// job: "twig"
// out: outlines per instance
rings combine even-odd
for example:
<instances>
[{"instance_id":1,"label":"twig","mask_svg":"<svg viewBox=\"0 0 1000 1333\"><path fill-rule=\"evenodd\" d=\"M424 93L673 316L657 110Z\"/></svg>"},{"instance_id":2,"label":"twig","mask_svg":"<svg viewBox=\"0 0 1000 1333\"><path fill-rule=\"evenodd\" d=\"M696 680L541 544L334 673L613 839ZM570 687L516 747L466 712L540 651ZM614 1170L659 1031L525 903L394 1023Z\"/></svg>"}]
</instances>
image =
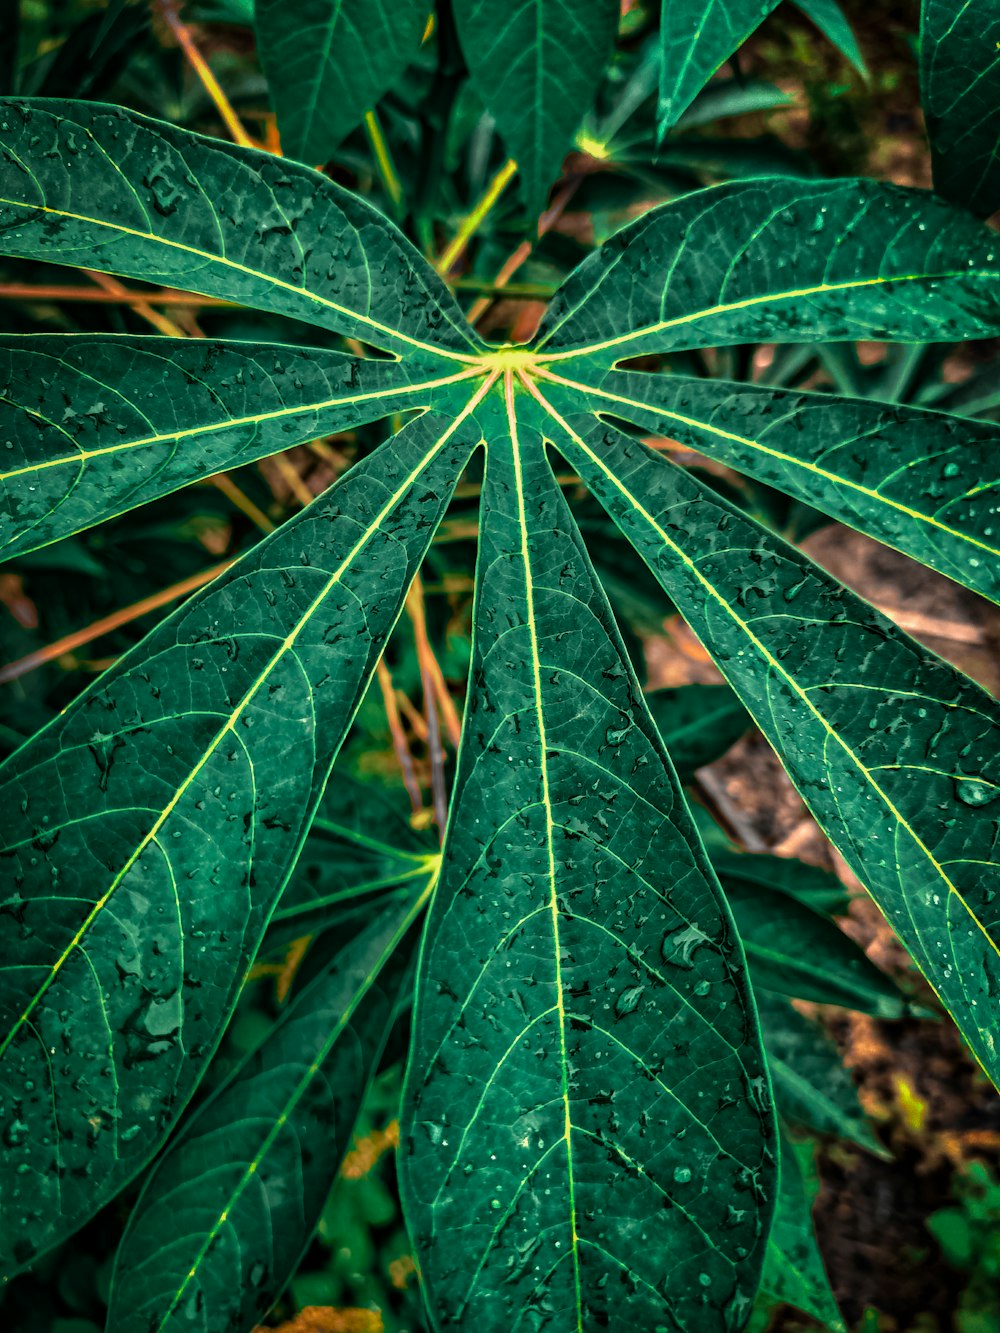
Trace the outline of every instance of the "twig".
<instances>
[{"instance_id":1,"label":"twig","mask_svg":"<svg viewBox=\"0 0 1000 1333\"><path fill-rule=\"evenodd\" d=\"M115 612L42 648L0 668L0 684L8 683L26 674L47 662L52 661L102 636L200 588L229 568L233 561L227 560Z\"/></svg>"},{"instance_id":2,"label":"twig","mask_svg":"<svg viewBox=\"0 0 1000 1333\"><path fill-rule=\"evenodd\" d=\"M377 670L377 676L396 754L414 815L423 812L423 801L420 787L416 778L413 760L401 722L391 675L383 657L379 659Z\"/></svg>"},{"instance_id":3,"label":"twig","mask_svg":"<svg viewBox=\"0 0 1000 1333\"><path fill-rule=\"evenodd\" d=\"M231 137L236 144L246 147L259 147L247 132L209 66L198 50L188 27L179 16L177 0L158 0L157 8L173 34L185 56L214 104Z\"/></svg>"},{"instance_id":4,"label":"twig","mask_svg":"<svg viewBox=\"0 0 1000 1333\"><path fill-rule=\"evenodd\" d=\"M422 674L426 668L443 717L450 743L457 749L461 736L461 722L447 687L442 670L431 645L427 631L423 585L421 579L417 574L407 596L406 606L413 628L416 651Z\"/></svg>"},{"instance_id":5,"label":"twig","mask_svg":"<svg viewBox=\"0 0 1000 1333\"><path fill-rule=\"evenodd\" d=\"M460 225L455 236L435 262L438 272L446 276L464 252L469 242L494 206L517 170L515 159L509 159L497 172L479 200Z\"/></svg>"},{"instance_id":6,"label":"twig","mask_svg":"<svg viewBox=\"0 0 1000 1333\"><path fill-rule=\"evenodd\" d=\"M364 124L375 158L381 180L396 210L400 211L403 201L403 189L376 112L372 110L365 113Z\"/></svg>"},{"instance_id":7,"label":"twig","mask_svg":"<svg viewBox=\"0 0 1000 1333\"><path fill-rule=\"evenodd\" d=\"M494 295L481 297L471 306L467 318L474 325L490 307L496 295L506 287L511 278L529 257L534 248L536 240L525 240L512 253L499 271L493 283ZM577 176L568 180L559 192L549 209L544 212L539 220L538 233L539 239L552 228L561 216L580 184L582 177Z\"/></svg>"},{"instance_id":8,"label":"twig","mask_svg":"<svg viewBox=\"0 0 1000 1333\"><path fill-rule=\"evenodd\" d=\"M29 301L80 302L100 304L125 304L134 306L141 302L161 306L200 307L236 307L236 303L218 298L194 295L174 289L163 289L151 292L139 292L117 284L120 292L79 285L37 285L21 283L0 284L0 300Z\"/></svg>"}]
</instances>

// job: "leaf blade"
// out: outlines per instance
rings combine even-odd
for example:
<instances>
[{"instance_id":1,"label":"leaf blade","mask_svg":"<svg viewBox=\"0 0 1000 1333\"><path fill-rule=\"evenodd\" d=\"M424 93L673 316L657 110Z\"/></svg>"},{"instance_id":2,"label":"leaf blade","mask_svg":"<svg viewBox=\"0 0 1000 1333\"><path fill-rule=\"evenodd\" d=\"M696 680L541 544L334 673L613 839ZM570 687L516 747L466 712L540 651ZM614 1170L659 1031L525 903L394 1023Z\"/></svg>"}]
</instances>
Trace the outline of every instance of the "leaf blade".
<instances>
[{"instance_id":1,"label":"leaf blade","mask_svg":"<svg viewBox=\"0 0 1000 1333\"><path fill-rule=\"evenodd\" d=\"M400 232L370 205L310 169L263 152L208 139L122 109L86 103L23 99L0 101L0 253L90 268L175 286L313 323L397 354L462 362L472 360L477 343L456 302L430 267Z\"/></svg>"},{"instance_id":2,"label":"leaf blade","mask_svg":"<svg viewBox=\"0 0 1000 1333\"><path fill-rule=\"evenodd\" d=\"M353 358L326 349L147 337L71 335L0 336L0 435L6 446L0 465L0 559L6 559L68 536L192 482L298 444L399 411L430 406L476 370L428 374L427 364Z\"/></svg>"},{"instance_id":3,"label":"leaf blade","mask_svg":"<svg viewBox=\"0 0 1000 1333\"><path fill-rule=\"evenodd\" d=\"M920 86L931 150L934 185L938 194L986 218L1000 207L1000 58L1000 2L993 0L956 4L949 0L922 0L920 23Z\"/></svg>"},{"instance_id":4,"label":"leaf blade","mask_svg":"<svg viewBox=\"0 0 1000 1333\"><path fill-rule=\"evenodd\" d=\"M478 582L479 634L445 863L425 935L404 1112L408 1148L401 1158L404 1198L432 1308L443 1327L519 1328L533 1309L548 1312L559 1327L622 1329L660 1324L707 1333L739 1322L756 1287L760 1231L768 1213L770 1124L739 947L604 600L541 449L522 438L508 386L508 420L491 423ZM609 1160L626 1195L620 1213L606 1211ZM724 1203L736 1190L741 1216L727 1219ZM665 1277L657 1258L669 1250L676 1262ZM601 1279L620 1270L633 1276L623 1285ZM648 1243L628 1244L637 1225ZM508 926L497 943L498 909Z\"/></svg>"},{"instance_id":5,"label":"leaf blade","mask_svg":"<svg viewBox=\"0 0 1000 1333\"><path fill-rule=\"evenodd\" d=\"M15 1151L5 1155L4 1233L18 1268L80 1224L148 1159L191 1093L235 1000L242 969L252 956L294 861L337 751L475 437L465 424L476 398L449 423L419 418L164 623L2 767L3 850L9 892L0 909L20 930L0 979L4 1033L0 1046L5 1079L25 1088ZM60 1103L51 1103L50 1047L83 1069L76 1091L60 1066ZM261 789L254 764L266 758L281 778ZM100 1050L101 1079L91 1072L86 1051ZM81 989L94 1005L73 1010ZM87 1024L99 1016L103 1035L92 1035Z\"/></svg>"},{"instance_id":6,"label":"leaf blade","mask_svg":"<svg viewBox=\"0 0 1000 1333\"><path fill-rule=\"evenodd\" d=\"M383 912L293 1002L264 1042L187 1122L147 1181L116 1254L106 1333L189 1329L194 1309L202 1333L254 1327L270 1309L294 1271L315 1227L343 1156L394 1015L395 999L375 984L415 915L417 896Z\"/></svg>"},{"instance_id":7,"label":"leaf blade","mask_svg":"<svg viewBox=\"0 0 1000 1333\"><path fill-rule=\"evenodd\" d=\"M1000 249L992 232L929 194L864 180L802 181L774 178L711 187L652 210L620 231L572 273L556 295L539 330L537 349L548 362L586 355L596 366L641 354L749 342L804 342L867 338L926 342L995 335L1000 328L994 293L1000 269Z\"/></svg>"},{"instance_id":8,"label":"leaf blade","mask_svg":"<svg viewBox=\"0 0 1000 1333\"><path fill-rule=\"evenodd\" d=\"M432 4L424 0L257 0L254 13L257 41L275 110L284 153L308 163L324 163L345 137L396 83L418 50Z\"/></svg>"}]
</instances>

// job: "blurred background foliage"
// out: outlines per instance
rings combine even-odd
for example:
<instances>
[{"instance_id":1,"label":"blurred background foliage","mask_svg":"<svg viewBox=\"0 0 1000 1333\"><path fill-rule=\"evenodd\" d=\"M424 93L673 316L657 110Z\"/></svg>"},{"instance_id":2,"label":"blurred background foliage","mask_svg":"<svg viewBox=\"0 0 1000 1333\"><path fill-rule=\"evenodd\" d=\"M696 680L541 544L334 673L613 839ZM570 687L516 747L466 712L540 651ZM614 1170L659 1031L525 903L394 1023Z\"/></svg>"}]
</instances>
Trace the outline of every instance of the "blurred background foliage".
<instances>
[{"instance_id":1,"label":"blurred background foliage","mask_svg":"<svg viewBox=\"0 0 1000 1333\"><path fill-rule=\"evenodd\" d=\"M1000 1328L1000 1105L875 909L817 829L761 737L639 561L570 474L560 478L582 526L654 712L697 807L705 838L744 935L759 994L779 1103L790 1128L782 1202L783 1262L772 1263L752 1324L756 1333L842 1327L871 1333L992 1333ZM406 72L322 167L391 215L448 279L485 337L516 342L530 336L551 293L586 253L643 210L706 183L761 174L867 175L926 188L931 176L918 95L918 0L782 3L696 99L661 148L656 133L658 3L624 0L615 55L536 227L496 127L465 67L443 4ZM198 1102L264 1037L294 991L354 929L351 903L429 876L444 823L469 654L479 475L475 463L462 484L346 746L322 813ZM0 755L15 749L190 591L320 492L383 437L376 425L318 441L192 487L3 567L0 585ZM200 132L244 139L280 153L277 125L254 42L252 0L203 0L180 9L170 0L0 0L1 91L113 101ZM413 1333L425 1327L393 1170L407 1019L405 1001L316 1237L270 1323L288 1333ZM1000 685L998 612L983 601L810 509L667 440L654 442L816 559L994 692ZM994 345L865 345L726 347L674 357L675 369L937 407L996 420L1000 407ZM211 300L87 272L0 260L0 331L151 333L322 342L324 333ZM99 1333L113 1258L137 1184L64 1247L0 1292L0 1326L17 1333ZM337 910L322 904L345 889L355 895Z\"/></svg>"}]
</instances>

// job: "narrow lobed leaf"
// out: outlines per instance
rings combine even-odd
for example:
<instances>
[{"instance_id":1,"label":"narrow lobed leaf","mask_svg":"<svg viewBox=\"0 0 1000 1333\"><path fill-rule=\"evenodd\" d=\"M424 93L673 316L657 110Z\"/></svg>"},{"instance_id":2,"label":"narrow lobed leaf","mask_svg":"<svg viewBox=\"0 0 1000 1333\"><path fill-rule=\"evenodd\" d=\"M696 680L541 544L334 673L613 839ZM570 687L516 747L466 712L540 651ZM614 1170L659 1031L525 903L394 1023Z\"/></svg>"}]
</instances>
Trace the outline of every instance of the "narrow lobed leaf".
<instances>
[{"instance_id":1,"label":"narrow lobed leaf","mask_svg":"<svg viewBox=\"0 0 1000 1333\"><path fill-rule=\"evenodd\" d=\"M674 438L787 493L900 550L992 600L1000 603L1000 476L996 464L1000 427L996 423L862 399L679 376L613 372L595 376L593 386L552 373L550 382L575 387L595 412L619 416Z\"/></svg>"},{"instance_id":2,"label":"narrow lobed leaf","mask_svg":"<svg viewBox=\"0 0 1000 1333\"><path fill-rule=\"evenodd\" d=\"M773 1135L769 1098L741 947L580 538L533 429L517 425L513 386L507 385L508 420L483 423L490 439L477 578L477 629L464 734L443 867L423 945L404 1113L406 1140L400 1161L405 1202L432 1315L441 1328L623 1330L658 1327L712 1333L742 1326L757 1284L772 1199Z\"/></svg>"},{"instance_id":3,"label":"narrow lobed leaf","mask_svg":"<svg viewBox=\"0 0 1000 1333\"><path fill-rule=\"evenodd\" d=\"M342 1159L395 1013L395 998L376 982L413 918L417 894L410 901L382 911L293 1002L268 1038L188 1121L152 1173L133 1212L116 1258L106 1333L224 1333L257 1327L293 1274L312 1235Z\"/></svg>"},{"instance_id":4,"label":"narrow lobed leaf","mask_svg":"<svg viewBox=\"0 0 1000 1333\"><path fill-rule=\"evenodd\" d=\"M533 219L541 212L582 119L591 106L613 46L620 10L618 0L521 0L501 8L492 0L454 0L453 11L462 49L475 88L492 115L511 156L516 159L529 214Z\"/></svg>"},{"instance_id":5,"label":"narrow lobed leaf","mask_svg":"<svg viewBox=\"0 0 1000 1333\"><path fill-rule=\"evenodd\" d=\"M700 637L771 743L817 820L877 902L948 1010L991 1079L1000 1080L996 995L1000 993L1000 825L967 817L1000 799L1000 708L983 690L895 628L889 621L807 559L675 465L610 427L596 427L583 416L570 423L538 388L532 390L548 418L548 432L645 558L694 632Z\"/></svg>"},{"instance_id":6,"label":"narrow lobed leaf","mask_svg":"<svg viewBox=\"0 0 1000 1333\"><path fill-rule=\"evenodd\" d=\"M66 101L0 100L0 253L59 264L83 266L215 296L315 324L397 354L460 362L470 360L479 345L451 294L409 241L371 205L309 168L266 153L203 137L116 107Z\"/></svg>"},{"instance_id":7,"label":"narrow lobed leaf","mask_svg":"<svg viewBox=\"0 0 1000 1333\"><path fill-rule=\"evenodd\" d=\"M19 1090L0 1165L4 1271L21 1266L79 1226L151 1157L190 1096L230 1014L243 974L290 872L340 745L476 436L467 418L476 398L451 421L429 413L406 427L320 498L163 623L0 768L2 900L0 910L11 935L0 974L0 1083Z\"/></svg>"},{"instance_id":8,"label":"narrow lobed leaf","mask_svg":"<svg viewBox=\"0 0 1000 1333\"><path fill-rule=\"evenodd\" d=\"M923 192L866 180L801 181L773 178L715 186L654 209L623 229L573 271L554 298L539 331L537 350L552 361L586 355L595 366L642 354L757 341L792 342L869 339L939 342L1000 334L1000 307L995 299L1000 272L1000 239L968 215Z\"/></svg>"},{"instance_id":9,"label":"narrow lobed leaf","mask_svg":"<svg viewBox=\"0 0 1000 1333\"><path fill-rule=\"evenodd\" d=\"M471 372L444 364L433 373L420 361L361 360L323 349L169 338L75 335L0 337L0 558L8 558L62 538L192 482L315 438L399 411L430 406Z\"/></svg>"}]
</instances>

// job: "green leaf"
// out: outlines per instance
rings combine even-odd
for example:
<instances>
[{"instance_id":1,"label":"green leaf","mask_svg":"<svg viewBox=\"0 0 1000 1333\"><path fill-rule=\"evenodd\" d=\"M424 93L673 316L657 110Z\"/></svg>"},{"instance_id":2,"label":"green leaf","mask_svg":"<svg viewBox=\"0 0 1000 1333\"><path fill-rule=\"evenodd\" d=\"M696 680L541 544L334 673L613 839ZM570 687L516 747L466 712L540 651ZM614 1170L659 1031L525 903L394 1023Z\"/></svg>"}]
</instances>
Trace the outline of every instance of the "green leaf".
<instances>
[{"instance_id":1,"label":"green leaf","mask_svg":"<svg viewBox=\"0 0 1000 1333\"><path fill-rule=\"evenodd\" d=\"M838 1135L879 1156L889 1156L875 1137L870 1125L860 1106L852 1076L844 1065L838 1049L819 1024L801 1014L784 998L755 985L754 993L760 1018L768 1064L779 1112L791 1122L822 1133Z\"/></svg>"},{"instance_id":2,"label":"green leaf","mask_svg":"<svg viewBox=\"0 0 1000 1333\"><path fill-rule=\"evenodd\" d=\"M723 888L743 943L754 984L774 992L817 1003L838 1005L886 1019L900 1018L906 1011L906 999L894 982L868 959L861 948L825 915L760 884L749 885L736 879L723 881Z\"/></svg>"},{"instance_id":3,"label":"green leaf","mask_svg":"<svg viewBox=\"0 0 1000 1333\"><path fill-rule=\"evenodd\" d=\"M454 0L453 11L462 49L475 88L492 115L511 156L516 159L529 214L533 219L541 212L582 119L591 106L615 41L620 7L616 0L519 0L514 6L498 7L494 0Z\"/></svg>"},{"instance_id":4,"label":"green leaf","mask_svg":"<svg viewBox=\"0 0 1000 1333\"><path fill-rule=\"evenodd\" d=\"M932 156L934 187L941 195L981 216L988 216L1000 207L1000 0L921 0L920 75L921 93Z\"/></svg>"},{"instance_id":5,"label":"green leaf","mask_svg":"<svg viewBox=\"0 0 1000 1333\"><path fill-rule=\"evenodd\" d=\"M780 1140L780 1189L775 1217L769 1239L761 1291L761 1295L776 1304L788 1304L810 1315L837 1333L846 1333L845 1326L835 1301L818 1246L810 1210L816 1193L813 1162L814 1150L811 1144L796 1145L784 1132ZM801 1163L803 1157L807 1163L810 1177L808 1188Z\"/></svg>"},{"instance_id":6,"label":"green leaf","mask_svg":"<svg viewBox=\"0 0 1000 1333\"><path fill-rule=\"evenodd\" d=\"M678 687L656 689L646 694L645 700L681 780L689 782L697 768L713 762L727 752L750 728L751 722L740 701L727 685L709 685L692 684Z\"/></svg>"},{"instance_id":7,"label":"green leaf","mask_svg":"<svg viewBox=\"0 0 1000 1333\"><path fill-rule=\"evenodd\" d=\"M660 27L661 63L657 118L660 138L665 136L715 72L743 43L778 4L778 0L662 0Z\"/></svg>"},{"instance_id":8,"label":"green leaf","mask_svg":"<svg viewBox=\"0 0 1000 1333\"><path fill-rule=\"evenodd\" d=\"M756 1287L771 1200L772 1132L769 1101L740 947L609 611L536 435L515 422L514 390L508 386L508 419L483 422L490 441L477 578L477 630L469 700L443 868L424 939L404 1116L409 1147L400 1158L405 1205L432 1314L440 1326L506 1331L546 1321L561 1329L668 1327L705 1333L741 1326Z\"/></svg>"},{"instance_id":9,"label":"green leaf","mask_svg":"<svg viewBox=\"0 0 1000 1333\"><path fill-rule=\"evenodd\" d=\"M329 780L295 869L272 917L272 927L293 928L296 933L305 933L327 919L330 910L380 891L403 887L435 877L440 858L432 839L415 831L393 801L372 782L360 782L335 770Z\"/></svg>"},{"instance_id":10,"label":"green leaf","mask_svg":"<svg viewBox=\"0 0 1000 1333\"><path fill-rule=\"evenodd\" d=\"M255 0L257 46L268 82L284 153L311 164L324 163L349 132L357 127L382 96L395 86L419 48L432 5L430 0Z\"/></svg>"},{"instance_id":11,"label":"green leaf","mask_svg":"<svg viewBox=\"0 0 1000 1333\"><path fill-rule=\"evenodd\" d=\"M998 428L994 423L862 399L679 376L613 372L594 376L594 387L553 374L553 382L575 387L596 412L616 415L671 437L802 500L896 548L1000 603L1000 475L995 481Z\"/></svg>"},{"instance_id":12,"label":"green leaf","mask_svg":"<svg viewBox=\"0 0 1000 1333\"><path fill-rule=\"evenodd\" d=\"M475 437L460 414L449 422L430 413L407 426L320 498L169 618L0 769L3 838L0 849L9 940L0 979L0 1084L19 1090L16 1105L7 1104L6 1152L0 1164L4 1243L16 1268L76 1228L149 1160L191 1094L235 1001L239 984L299 851L337 751Z\"/></svg>"},{"instance_id":13,"label":"green leaf","mask_svg":"<svg viewBox=\"0 0 1000 1333\"><path fill-rule=\"evenodd\" d=\"M430 372L426 363L359 359L322 349L175 339L73 335L0 338L0 556L7 558L57 540L191 482L309 440L401 410L431 406L469 371L444 364Z\"/></svg>"},{"instance_id":14,"label":"green leaf","mask_svg":"<svg viewBox=\"0 0 1000 1333\"><path fill-rule=\"evenodd\" d=\"M984 691L896 629L888 620L809 561L671 462L611 428L574 427L549 403L549 430L564 454L642 553L695 633L701 638L775 750L817 820L875 899L954 1019L990 1078L1000 1079L996 996L1000 993L997 907L1000 833L995 820L979 823L969 816L1000 798L1000 708Z\"/></svg>"},{"instance_id":15,"label":"green leaf","mask_svg":"<svg viewBox=\"0 0 1000 1333\"><path fill-rule=\"evenodd\" d=\"M850 23L837 0L795 0L795 5L828 39L865 80L869 77L865 61Z\"/></svg>"},{"instance_id":16,"label":"green leaf","mask_svg":"<svg viewBox=\"0 0 1000 1333\"><path fill-rule=\"evenodd\" d=\"M865 180L801 181L776 178L719 185L653 210L620 231L572 273L553 300L539 330L536 348L554 361L586 355L593 365L605 366L639 354L759 341L803 343L841 339L949 340L993 336L1000 332L1000 309L995 298L1000 272L1000 242L993 232L929 194Z\"/></svg>"},{"instance_id":17,"label":"green leaf","mask_svg":"<svg viewBox=\"0 0 1000 1333\"><path fill-rule=\"evenodd\" d=\"M418 252L377 210L315 171L269 154L198 136L117 108L83 103L0 99L0 250L8 255L96 269L207 294L301 320L368 342L389 352L460 363L471 359L478 344L453 298Z\"/></svg>"},{"instance_id":18,"label":"green leaf","mask_svg":"<svg viewBox=\"0 0 1000 1333\"><path fill-rule=\"evenodd\" d=\"M830 873L793 857L776 856L764 853L745 853L732 848L713 848L710 853L713 865L724 887L735 884L738 891L747 891L758 885L767 891L776 891L828 916L846 914L850 898L840 881Z\"/></svg>"},{"instance_id":19,"label":"green leaf","mask_svg":"<svg viewBox=\"0 0 1000 1333\"><path fill-rule=\"evenodd\" d=\"M412 894L409 903L385 910L294 1001L269 1037L188 1121L148 1179L117 1253L106 1333L166 1333L198 1326L200 1333L219 1333L254 1328L269 1310L296 1269L315 1227L343 1156L394 1015L395 1001L374 983L415 916L419 899Z\"/></svg>"}]
</instances>

